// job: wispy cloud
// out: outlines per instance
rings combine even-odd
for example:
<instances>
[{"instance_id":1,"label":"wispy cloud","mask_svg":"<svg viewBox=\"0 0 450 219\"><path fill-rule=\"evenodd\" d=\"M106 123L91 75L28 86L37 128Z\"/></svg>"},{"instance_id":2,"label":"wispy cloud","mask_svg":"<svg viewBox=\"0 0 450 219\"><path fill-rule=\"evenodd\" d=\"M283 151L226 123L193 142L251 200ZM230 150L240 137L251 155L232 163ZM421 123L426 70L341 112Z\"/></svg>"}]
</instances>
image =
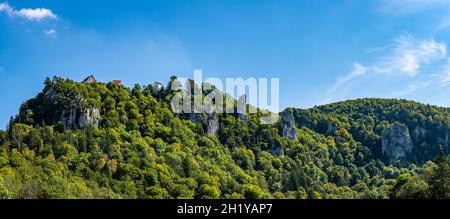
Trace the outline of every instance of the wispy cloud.
<instances>
[{"instance_id":1,"label":"wispy cloud","mask_svg":"<svg viewBox=\"0 0 450 219\"><path fill-rule=\"evenodd\" d=\"M405 77L409 79L413 78L420 73L420 70L426 66L437 64L442 64L442 61L446 59L447 53L447 44L443 42L438 42L433 39L425 39L419 40L410 35L403 35L394 39L390 45L384 47L380 50L371 51L369 55L375 55L374 62L367 64L362 64L358 62L354 63L351 71L347 74L337 79L334 84L330 87L326 101L327 102L348 98L349 97L341 98L339 95L353 93L352 88L356 85L352 82L358 78L367 77L370 75L383 79ZM408 84L405 88L391 92L389 96L396 97L403 96L414 92L431 84L437 82L435 81L420 81ZM450 62L445 74L439 74L439 79L442 84L450 84ZM366 83L378 83L375 81L362 80Z\"/></svg>"},{"instance_id":2,"label":"wispy cloud","mask_svg":"<svg viewBox=\"0 0 450 219\"><path fill-rule=\"evenodd\" d=\"M447 52L447 45L443 42L437 42L433 39L425 40L418 40L409 35L403 35L393 40L394 44L391 46L392 48L387 50L387 52L381 55L377 62L366 66L358 63L354 64L353 69L349 74L338 79L332 87L333 91L344 85L351 80L359 76L369 73L394 74L399 74L411 76L417 74L422 65L428 64L433 61L445 59Z\"/></svg>"},{"instance_id":3,"label":"wispy cloud","mask_svg":"<svg viewBox=\"0 0 450 219\"><path fill-rule=\"evenodd\" d=\"M54 29L48 29L50 30L45 30L44 33L46 36L51 37L56 37L57 33L58 32Z\"/></svg>"},{"instance_id":4,"label":"wispy cloud","mask_svg":"<svg viewBox=\"0 0 450 219\"><path fill-rule=\"evenodd\" d=\"M330 88L330 92L334 93L337 90L343 86L350 81L359 76L366 74L369 69L358 63L354 63L353 65L353 69L350 73L343 77L337 79L336 83Z\"/></svg>"},{"instance_id":5,"label":"wispy cloud","mask_svg":"<svg viewBox=\"0 0 450 219\"><path fill-rule=\"evenodd\" d=\"M439 92L433 94L439 95L443 95L438 93L447 92L450 84L450 58L447 58L447 62L443 65L438 66L438 73L428 75L425 77L418 78L404 88L396 91L391 94L391 96L396 97L403 97L407 95L411 94L415 92L419 92L419 90L432 87Z\"/></svg>"},{"instance_id":6,"label":"wispy cloud","mask_svg":"<svg viewBox=\"0 0 450 219\"><path fill-rule=\"evenodd\" d=\"M40 8L30 9L31 8L15 9L14 7L10 6L8 2L2 2L4 3L0 3L0 12L4 13L10 17L20 17L25 18L31 21L39 21L47 19L56 19L59 17L54 13L49 9L44 8Z\"/></svg>"},{"instance_id":7,"label":"wispy cloud","mask_svg":"<svg viewBox=\"0 0 450 219\"><path fill-rule=\"evenodd\" d=\"M439 75L438 79L440 84L445 87L449 85L450 85L450 59L448 59L448 61L446 65L444 67L443 71L441 75Z\"/></svg>"},{"instance_id":8,"label":"wispy cloud","mask_svg":"<svg viewBox=\"0 0 450 219\"><path fill-rule=\"evenodd\" d=\"M416 74L422 65L428 64L433 61L440 60L446 57L447 51L447 45L443 42L437 42L433 39L421 40L416 39L410 35L402 35L394 40L394 44L393 49L381 57L379 62L372 65L370 68L373 72L379 73L396 74L403 74L412 76Z\"/></svg>"}]
</instances>

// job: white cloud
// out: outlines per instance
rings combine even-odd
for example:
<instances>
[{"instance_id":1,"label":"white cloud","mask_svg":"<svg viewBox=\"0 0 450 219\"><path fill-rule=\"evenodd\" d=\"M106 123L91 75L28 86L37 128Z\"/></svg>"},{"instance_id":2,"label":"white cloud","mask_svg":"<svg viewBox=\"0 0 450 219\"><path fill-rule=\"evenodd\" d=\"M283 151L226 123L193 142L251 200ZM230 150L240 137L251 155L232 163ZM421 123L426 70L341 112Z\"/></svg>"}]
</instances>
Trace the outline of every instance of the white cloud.
<instances>
[{"instance_id":1,"label":"white cloud","mask_svg":"<svg viewBox=\"0 0 450 219\"><path fill-rule=\"evenodd\" d=\"M57 31L53 29L48 29L50 30L45 30L44 33L46 36L51 37L56 37L57 33Z\"/></svg>"},{"instance_id":2,"label":"white cloud","mask_svg":"<svg viewBox=\"0 0 450 219\"><path fill-rule=\"evenodd\" d=\"M392 44L387 46L382 49L372 50L368 53L364 53L375 57L373 62L369 64L354 63L351 72L337 79L328 91L327 102L338 99L342 99L342 95L353 95L355 88L364 88L364 83L374 83L380 86L385 86L382 81L391 80L410 80L414 81L401 90L390 92L390 96L404 96L427 86L437 81L431 81L423 82L415 77L424 66L441 65L447 54L447 44L442 42L437 42L433 39L420 40L408 35L403 35L394 39ZM450 84L450 60L448 66L446 75L440 76L442 83ZM358 83L354 82L357 78L361 78ZM377 81L372 81L375 77Z\"/></svg>"},{"instance_id":3,"label":"white cloud","mask_svg":"<svg viewBox=\"0 0 450 219\"><path fill-rule=\"evenodd\" d=\"M397 74L403 74L413 76L417 74L422 65L428 64L433 61L444 59L447 53L447 44L442 42L437 42L433 39L425 40L418 40L409 35L404 35L394 39L394 46L392 50L387 52L390 54L382 55L379 62L372 65L371 69L376 73Z\"/></svg>"},{"instance_id":4,"label":"white cloud","mask_svg":"<svg viewBox=\"0 0 450 219\"><path fill-rule=\"evenodd\" d=\"M333 92L334 92L340 88L348 82L359 76L366 74L369 69L358 63L354 63L353 65L353 69L350 73L343 77L337 79L336 83L331 87L330 91Z\"/></svg>"},{"instance_id":5,"label":"white cloud","mask_svg":"<svg viewBox=\"0 0 450 219\"><path fill-rule=\"evenodd\" d=\"M335 91L347 83L355 78L368 73L372 73L392 75L401 75L412 76L416 75L422 66L423 65L429 64L434 61L445 59L447 52L447 45L442 42L437 42L433 39L427 40L418 40L409 35L404 35L395 39L393 44L390 49L387 50L386 54L382 54L375 63L365 66L359 63L355 63L351 72L345 76L337 79L337 80L330 90Z\"/></svg>"},{"instance_id":6,"label":"white cloud","mask_svg":"<svg viewBox=\"0 0 450 219\"><path fill-rule=\"evenodd\" d=\"M58 19L57 15L53 13L50 9L42 8L38 8L32 9L26 8L20 9L18 10L11 6L10 6L8 2L2 2L4 3L0 3L0 12L4 12L5 13L10 17L20 17L25 18L31 21L40 21L46 19Z\"/></svg>"},{"instance_id":7,"label":"white cloud","mask_svg":"<svg viewBox=\"0 0 450 219\"><path fill-rule=\"evenodd\" d=\"M444 70L442 74L439 77L439 83L443 86L445 87L446 86L450 85L450 59L448 59L448 61L446 65L445 67L444 65Z\"/></svg>"}]
</instances>

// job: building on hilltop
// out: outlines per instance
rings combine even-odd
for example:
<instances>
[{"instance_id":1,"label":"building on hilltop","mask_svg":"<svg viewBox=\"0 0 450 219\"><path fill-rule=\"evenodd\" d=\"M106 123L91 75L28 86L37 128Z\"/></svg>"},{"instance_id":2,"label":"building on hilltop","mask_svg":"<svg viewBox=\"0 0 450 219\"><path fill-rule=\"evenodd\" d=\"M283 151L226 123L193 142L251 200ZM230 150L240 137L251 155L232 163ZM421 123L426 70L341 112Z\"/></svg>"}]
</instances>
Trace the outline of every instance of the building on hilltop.
<instances>
[{"instance_id":1,"label":"building on hilltop","mask_svg":"<svg viewBox=\"0 0 450 219\"><path fill-rule=\"evenodd\" d=\"M91 75L89 76L82 81L83 84L88 84L99 83L93 75ZM122 84L122 80L112 80L111 82L117 85L121 85Z\"/></svg>"},{"instance_id":2,"label":"building on hilltop","mask_svg":"<svg viewBox=\"0 0 450 219\"><path fill-rule=\"evenodd\" d=\"M97 82L97 81L93 75L91 75L89 76L81 82L84 84L98 83Z\"/></svg>"}]
</instances>

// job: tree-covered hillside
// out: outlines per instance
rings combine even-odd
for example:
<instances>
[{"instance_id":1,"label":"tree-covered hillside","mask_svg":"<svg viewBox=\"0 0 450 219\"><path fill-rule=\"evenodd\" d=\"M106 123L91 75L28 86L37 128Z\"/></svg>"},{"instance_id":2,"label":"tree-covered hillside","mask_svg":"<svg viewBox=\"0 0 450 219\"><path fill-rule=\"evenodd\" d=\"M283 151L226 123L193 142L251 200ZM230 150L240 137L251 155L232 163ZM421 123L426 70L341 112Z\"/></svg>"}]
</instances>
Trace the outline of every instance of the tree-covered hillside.
<instances>
[{"instance_id":1,"label":"tree-covered hillside","mask_svg":"<svg viewBox=\"0 0 450 219\"><path fill-rule=\"evenodd\" d=\"M174 114L170 107L172 98L176 93L157 84L144 86L136 85L131 89L116 83L80 83L56 77L46 80L43 91L23 104L18 115L12 118L7 130L0 132L0 198L230 198L449 198L448 136L449 132L450 110L407 101L368 99L337 103L305 110L289 109L283 112L279 123L272 125L260 124L261 113L245 115L237 114ZM176 77L172 77L168 85L176 82ZM398 144L405 141L408 147ZM384 146L388 153L382 153Z\"/></svg>"},{"instance_id":2,"label":"tree-covered hillside","mask_svg":"<svg viewBox=\"0 0 450 219\"><path fill-rule=\"evenodd\" d=\"M388 127L394 123L399 123L407 126L411 139L413 145L412 152L408 158L412 162L421 164L436 157L441 152L448 154L450 141L449 137L450 133L450 109L427 105L405 100L379 99L362 99L350 101L340 102L332 104L320 106L305 110L296 110L295 113L296 120L299 126L303 126L325 135L333 135L335 130L342 127L348 130L352 135L354 139L371 149L377 157L382 157L382 139L383 133Z\"/></svg>"}]
</instances>

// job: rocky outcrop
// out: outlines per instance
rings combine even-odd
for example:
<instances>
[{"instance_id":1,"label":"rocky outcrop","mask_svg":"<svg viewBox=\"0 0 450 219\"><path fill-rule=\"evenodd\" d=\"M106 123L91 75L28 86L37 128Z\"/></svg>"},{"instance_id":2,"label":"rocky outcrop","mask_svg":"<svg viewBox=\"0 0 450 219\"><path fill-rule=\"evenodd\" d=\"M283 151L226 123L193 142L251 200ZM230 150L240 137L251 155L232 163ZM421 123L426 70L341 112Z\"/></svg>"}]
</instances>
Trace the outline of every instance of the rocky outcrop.
<instances>
[{"instance_id":1,"label":"rocky outcrop","mask_svg":"<svg viewBox=\"0 0 450 219\"><path fill-rule=\"evenodd\" d=\"M220 128L219 121L217 115L213 113L214 114L207 114L207 119L206 121L207 125L206 134L209 136L217 134ZM189 120L190 120L196 124L204 124L203 115L202 113L189 113Z\"/></svg>"},{"instance_id":2,"label":"rocky outcrop","mask_svg":"<svg viewBox=\"0 0 450 219\"><path fill-rule=\"evenodd\" d=\"M422 139L426 137L426 130L423 128L419 126L416 126L413 131L412 133L412 137L415 143L419 143L420 141L420 139Z\"/></svg>"},{"instance_id":3,"label":"rocky outcrop","mask_svg":"<svg viewBox=\"0 0 450 219\"><path fill-rule=\"evenodd\" d=\"M53 86L49 88L44 94L44 96L48 99L53 100L56 96L57 95Z\"/></svg>"},{"instance_id":4,"label":"rocky outcrop","mask_svg":"<svg viewBox=\"0 0 450 219\"><path fill-rule=\"evenodd\" d=\"M281 120L280 124L281 132L282 136L292 140L297 140L298 138L296 130L294 117L292 111L288 110L287 110L281 113Z\"/></svg>"},{"instance_id":5,"label":"rocky outcrop","mask_svg":"<svg viewBox=\"0 0 450 219\"><path fill-rule=\"evenodd\" d=\"M153 86L156 92L161 92L164 88L163 84L159 82L155 82Z\"/></svg>"},{"instance_id":6,"label":"rocky outcrop","mask_svg":"<svg viewBox=\"0 0 450 219\"><path fill-rule=\"evenodd\" d=\"M82 105L83 107L84 100L80 95L76 95L76 97L71 100L70 99L69 108L62 109L60 120L66 129L73 129L78 123L78 127L83 128L83 127L79 125L82 118L82 113L83 115L82 109ZM53 99L51 100L55 100L55 98L59 95L55 93L57 92L51 91L56 94L52 94L50 92L48 97L54 96L52 97ZM52 90L54 89L49 89Z\"/></svg>"},{"instance_id":7,"label":"rocky outcrop","mask_svg":"<svg viewBox=\"0 0 450 219\"><path fill-rule=\"evenodd\" d=\"M247 105L246 100L246 95L243 95L238 99L237 104L236 117L242 121L245 121L243 122L248 123Z\"/></svg>"},{"instance_id":8,"label":"rocky outcrop","mask_svg":"<svg viewBox=\"0 0 450 219\"><path fill-rule=\"evenodd\" d=\"M65 110L62 112L60 120L64 125L67 129L72 129L75 124L76 124L77 114L77 109L73 108L71 108L68 112Z\"/></svg>"},{"instance_id":9,"label":"rocky outcrop","mask_svg":"<svg viewBox=\"0 0 450 219\"><path fill-rule=\"evenodd\" d=\"M62 125L65 129L83 128L89 126L93 126L98 127L100 122L100 109L87 103L82 94L75 89L67 89L58 85L58 80L54 79L53 81L48 83L48 85L40 95L39 98L43 98L43 103L51 107L48 107L49 111L44 113L51 114L53 115L44 121L47 124L55 124ZM85 84L98 83L92 75L81 82Z\"/></svg>"},{"instance_id":10,"label":"rocky outcrop","mask_svg":"<svg viewBox=\"0 0 450 219\"><path fill-rule=\"evenodd\" d=\"M94 107L89 107L85 109L84 109L81 115L80 116L79 121L78 123L80 128L83 128L89 126L93 126L98 127L99 123L100 115L100 113L98 109Z\"/></svg>"},{"instance_id":11,"label":"rocky outcrop","mask_svg":"<svg viewBox=\"0 0 450 219\"><path fill-rule=\"evenodd\" d=\"M208 117L207 134L209 136L214 135L218 133L220 127L218 118L217 117L215 114L209 114Z\"/></svg>"},{"instance_id":12,"label":"rocky outcrop","mask_svg":"<svg viewBox=\"0 0 450 219\"><path fill-rule=\"evenodd\" d=\"M399 123L395 123L385 130L382 135L382 152L387 156L389 163L393 163L398 160L406 160L408 156L412 150L413 146L412 140L407 126L403 124Z\"/></svg>"}]
</instances>

